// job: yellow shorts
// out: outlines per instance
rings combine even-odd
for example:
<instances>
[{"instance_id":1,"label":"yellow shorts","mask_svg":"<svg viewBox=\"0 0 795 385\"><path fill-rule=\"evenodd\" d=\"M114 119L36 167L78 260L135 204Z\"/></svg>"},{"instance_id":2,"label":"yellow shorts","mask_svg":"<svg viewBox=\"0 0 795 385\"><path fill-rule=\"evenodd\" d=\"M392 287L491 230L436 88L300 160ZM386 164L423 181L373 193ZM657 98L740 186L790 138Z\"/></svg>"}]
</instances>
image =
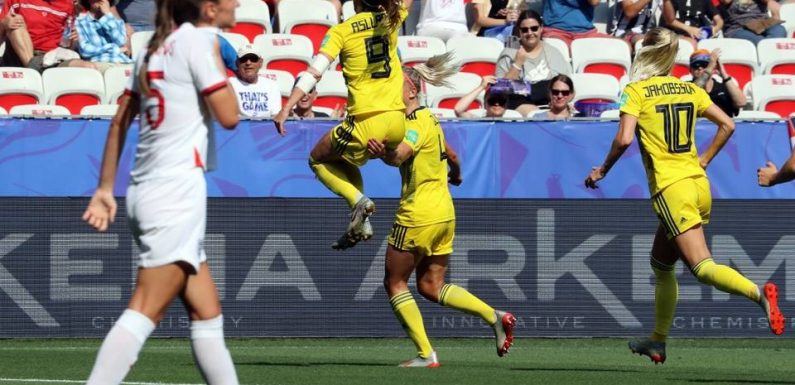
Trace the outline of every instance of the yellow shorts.
<instances>
[{"instance_id":1,"label":"yellow shorts","mask_svg":"<svg viewBox=\"0 0 795 385\"><path fill-rule=\"evenodd\" d=\"M651 198L654 210L667 233L668 240L699 224L707 224L709 221L712 201L709 182L706 177L695 177L680 180L666 187Z\"/></svg>"},{"instance_id":2,"label":"yellow shorts","mask_svg":"<svg viewBox=\"0 0 795 385\"><path fill-rule=\"evenodd\" d=\"M388 238L388 244L400 250L413 252L424 256L443 255L450 255L453 251L453 244L455 229L455 220L417 227L406 227L395 223Z\"/></svg>"},{"instance_id":3,"label":"yellow shorts","mask_svg":"<svg viewBox=\"0 0 795 385\"><path fill-rule=\"evenodd\" d=\"M345 120L330 131L331 144L334 151L350 163L360 167L367 163L369 156L367 150L367 141L372 138L387 142L387 147L394 150L403 139L405 134L405 111L385 111L356 116L349 115Z\"/></svg>"}]
</instances>

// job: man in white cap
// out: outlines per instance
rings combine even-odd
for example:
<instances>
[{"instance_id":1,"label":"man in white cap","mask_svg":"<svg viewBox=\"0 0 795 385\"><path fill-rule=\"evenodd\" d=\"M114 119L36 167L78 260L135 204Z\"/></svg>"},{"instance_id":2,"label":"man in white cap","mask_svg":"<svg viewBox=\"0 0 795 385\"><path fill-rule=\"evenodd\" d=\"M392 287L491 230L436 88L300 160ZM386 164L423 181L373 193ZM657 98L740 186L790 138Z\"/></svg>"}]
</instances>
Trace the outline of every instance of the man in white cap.
<instances>
[{"instance_id":1,"label":"man in white cap","mask_svg":"<svg viewBox=\"0 0 795 385\"><path fill-rule=\"evenodd\" d=\"M268 118L280 111L281 107L281 97L277 83L260 75L259 72L263 64L263 58L252 44L246 44L238 51L237 60L237 70L234 77L230 77L229 81L235 92L238 102L241 116L252 118Z\"/></svg>"}]
</instances>

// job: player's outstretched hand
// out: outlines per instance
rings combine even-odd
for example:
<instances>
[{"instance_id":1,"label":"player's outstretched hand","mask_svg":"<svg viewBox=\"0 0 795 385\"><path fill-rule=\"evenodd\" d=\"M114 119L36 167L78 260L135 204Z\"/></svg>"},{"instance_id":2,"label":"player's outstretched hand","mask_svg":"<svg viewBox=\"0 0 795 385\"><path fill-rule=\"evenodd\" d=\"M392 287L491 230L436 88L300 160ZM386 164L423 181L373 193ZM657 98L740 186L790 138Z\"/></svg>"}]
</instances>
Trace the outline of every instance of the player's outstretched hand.
<instances>
[{"instance_id":1,"label":"player's outstretched hand","mask_svg":"<svg viewBox=\"0 0 795 385\"><path fill-rule=\"evenodd\" d=\"M285 136L287 133L285 125L285 122L287 119L289 111L286 109L282 109L273 119L277 131L281 136Z\"/></svg>"},{"instance_id":2,"label":"player's outstretched hand","mask_svg":"<svg viewBox=\"0 0 795 385\"><path fill-rule=\"evenodd\" d=\"M587 188L596 189L598 188L597 182L602 179L603 179L605 175L603 167L599 166L600 167L593 167L590 173L586 179L584 183Z\"/></svg>"},{"instance_id":3,"label":"player's outstretched hand","mask_svg":"<svg viewBox=\"0 0 795 385\"><path fill-rule=\"evenodd\" d=\"M371 158L383 158L386 153L386 148L385 144L375 139L369 139L367 145L367 149L369 154Z\"/></svg>"},{"instance_id":4,"label":"player's outstretched hand","mask_svg":"<svg viewBox=\"0 0 795 385\"><path fill-rule=\"evenodd\" d=\"M760 168L757 170L758 182L759 186L766 187L770 187L774 176L777 174L778 170L776 165L768 160L765 167Z\"/></svg>"},{"instance_id":5,"label":"player's outstretched hand","mask_svg":"<svg viewBox=\"0 0 795 385\"><path fill-rule=\"evenodd\" d=\"M81 218L97 230L101 232L106 231L110 224L114 222L117 208L117 204L113 195L112 191L103 189L97 189L90 201L88 206Z\"/></svg>"}]
</instances>

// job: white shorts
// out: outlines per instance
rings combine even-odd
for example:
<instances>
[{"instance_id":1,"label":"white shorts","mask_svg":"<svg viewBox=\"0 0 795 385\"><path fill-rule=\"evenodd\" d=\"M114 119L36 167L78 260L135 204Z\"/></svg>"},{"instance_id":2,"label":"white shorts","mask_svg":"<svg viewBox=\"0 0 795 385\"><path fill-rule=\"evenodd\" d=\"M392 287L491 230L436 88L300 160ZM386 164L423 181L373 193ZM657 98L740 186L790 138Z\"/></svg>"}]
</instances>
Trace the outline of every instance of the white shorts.
<instances>
[{"instance_id":1,"label":"white shorts","mask_svg":"<svg viewBox=\"0 0 795 385\"><path fill-rule=\"evenodd\" d=\"M207 259L202 245L205 237L207 196L206 183L202 168L197 168L180 176L172 178L160 178L135 184L131 183L128 188L126 202L128 220L134 239L140 250L139 266L143 268L158 267L181 261L188 263L198 272L199 265Z\"/></svg>"}]
</instances>

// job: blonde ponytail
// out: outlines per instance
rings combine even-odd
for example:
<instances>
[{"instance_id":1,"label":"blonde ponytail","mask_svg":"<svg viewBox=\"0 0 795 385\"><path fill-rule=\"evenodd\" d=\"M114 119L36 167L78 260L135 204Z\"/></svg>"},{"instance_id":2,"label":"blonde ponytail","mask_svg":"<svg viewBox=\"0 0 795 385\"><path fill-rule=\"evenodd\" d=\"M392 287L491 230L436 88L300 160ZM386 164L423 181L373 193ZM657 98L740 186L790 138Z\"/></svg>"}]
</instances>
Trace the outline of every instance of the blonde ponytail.
<instances>
[{"instance_id":1,"label":"blonde ponytail","mask_svg":"<svg viewBox=\"0 0 795 385\"><path fill-rule=\"evenodd\" d=\"M652 29L646 33L641 47L636 53L634 62L631 68L631 81L634 82L644 80L654 76L666 76L670 74L675 62L679 41L678 36L673 32L667 29L658 27Z\"/></svg>"}]
</instances>

